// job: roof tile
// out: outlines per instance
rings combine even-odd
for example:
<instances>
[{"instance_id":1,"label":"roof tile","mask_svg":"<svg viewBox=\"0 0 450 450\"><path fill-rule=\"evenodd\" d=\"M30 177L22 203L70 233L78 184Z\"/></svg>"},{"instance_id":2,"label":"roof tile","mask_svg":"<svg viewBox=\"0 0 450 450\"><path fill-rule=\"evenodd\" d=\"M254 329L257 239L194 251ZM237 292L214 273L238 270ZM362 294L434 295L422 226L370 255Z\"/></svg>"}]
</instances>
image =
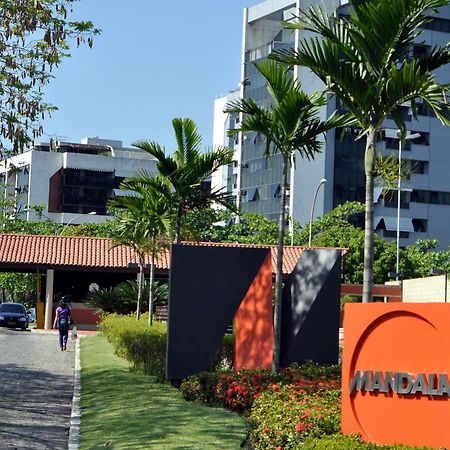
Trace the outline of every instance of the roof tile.
<instances>
[{"instance_id":1,"label":"roof tile","mask_svg":"<svg viewBox=\"0 0 450 450\"><path fill-rule=\"evenodd\" d=\"M132 249L125 246L120 246L111 248L112 240L108 238L55 236L46 235L0 234L0 265L4 268L11 266L15 267L26 266L66 266L82 268L91 268L122 269L128 268L129 263L136 263L137 259ZM291 273L301 254L303 247L291 246L285 246L283 254L283 274ZM270 248L271 253L273 272L275 272L277 252L277 246L271 246L248 244L201 242L197 243L187 242L185 244L204 246ZM168 270L170 266L170 251L166 250L163 254L159 255L156 265L159 270Z\"/></svg>"}]
</instances>

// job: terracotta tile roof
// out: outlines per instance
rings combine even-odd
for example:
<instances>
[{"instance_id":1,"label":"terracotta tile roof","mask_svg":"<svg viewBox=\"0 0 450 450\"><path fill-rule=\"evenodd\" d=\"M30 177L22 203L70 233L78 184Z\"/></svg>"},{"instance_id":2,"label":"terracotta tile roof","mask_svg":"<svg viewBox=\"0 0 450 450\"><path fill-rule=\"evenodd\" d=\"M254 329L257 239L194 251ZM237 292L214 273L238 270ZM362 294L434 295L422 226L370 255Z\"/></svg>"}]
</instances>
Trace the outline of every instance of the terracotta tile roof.
<instances>
[{"instance_id":1,"label":"terracotta tile roof","mask_svg":"<svg viewBox=\"0 0 450 450\"><path fill-rule=\"evenodd\" d=\"M122 269L128 268L128 263L136 263L136 258L132 249L125 246L111 248L111 239L107 238L54 236L39 235L0 234L0 267L10 266L11 268L24 267L60 267L73 268ZM168 254L166 253L158 260L158 266L162 269L168 269L169 265Z\"/></svg>"},{"instance_id":2,"label":"terracotta tile roof","mask_svg":"<svg viewBox=\"0 0 450 450\"><path fill-rule=\"evenodd\" d=\"M133 250L125 246L111 248L111 239L107 238L54 236L46 235L0 234L0 270L51 268L60 268L84 270L116 270L121 271L130 270L129 265L137 262ZM284 246L283 274L291 273L304 247L298 247ZM270 248L271 252L273 269L275 273L277 250L276 246L270 246L233 243L215 243L209 242L193 243L189 242L184 244L207 246ZM168 249L164 254L160 255L157 261L157 270L164 272L170 268L170 253Z\"/></svg>"}]
</instances>

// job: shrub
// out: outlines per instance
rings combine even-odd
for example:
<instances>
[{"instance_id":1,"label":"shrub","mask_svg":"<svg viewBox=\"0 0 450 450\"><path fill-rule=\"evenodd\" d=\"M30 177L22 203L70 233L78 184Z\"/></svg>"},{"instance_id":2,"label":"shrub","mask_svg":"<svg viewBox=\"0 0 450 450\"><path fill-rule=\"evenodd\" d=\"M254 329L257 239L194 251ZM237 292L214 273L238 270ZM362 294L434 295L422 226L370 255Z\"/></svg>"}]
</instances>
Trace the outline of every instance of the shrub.
<instances>
[{"instance_id":1,"label":"shrub","mask_svg":"<svg viewBox=\"0 0 450 450\"><path fill-rule=\"evenodd\" d=\"M210 370L213 371L229 370L232 369L234 356L234 346L235 338L234 334L227 334L223 337L221 345L216 352L213 360L210 366Z\"/></svg>"},{"instance_id":2,"label":"shrub","mask_svg":"<svg viewBox=\"0 0 450 450\"><path fill-rule=\"evenodd\" d=\"M141 319L136 322L134 314L128 315L122 315L114 314L104 314L100 325L100 329L114 346L115 353L129 362L132 370L136 370L156 377L158 381L163 381L165 377L166 358L167 324L155 321L151 327L148 326L148 313L141 315ZM212 364L212 369L216 370L219 365L231 364L233 357L233 350L234 336L228 335L224 337L222 345L217 352L214 360Z\"/></svg>"},{"instance_id":3,"label":"shrub","mask_svg":"<svg viewBox=\"0 0 450 450\"><path fill-rule=\"evenodd\" d=\"M255 449L263 449L280 447L285 450L299 448L307 437L319 437L337 433L340 428L340 392L337 388L329 390L329 386L291 384L282 386L274 385L271 390L264 391L254 402L249 418L250 428L250 442Z\"/></svg>"},{"instance_id":4,"label":"shrub","mask_svg":"<svg viewBox=\"0 0 450 450\"><path fill-rule=\"evenodd\" d=\"M238 372L228 370L217 373L206 372L192 376L182 382L180 389L186 399L215 406L222 406L235 411L247 414L251 408L254 400L258 398L263 391L271 390L272 386L295 385L309 391L316 391L320 389L330 388L335 389L340 385L340 368L336 366L330 366L326 367L313 364L306 364L301 366L292 366L275 373L268 370L245 370Z\"/></svg>"},{"instance_id":5,"label":"shrub","mask_svg":"<svg viewBox=\"0 0 450 450\"><path fill-rule=\"evenodd\" d=\"M379 445L362 441L357 435L351 435L333 434L319 438L306 438L301 448L311 450L340 450L344 449L361 450L401 450L412 449L410 447L399 445ZM423 450L428 449L425 447L414 447L415 450ZM279 450L284 450L284 447L280 446Z\"/></svg>"},{"instance_id":6,"label":"shrub","mask_svg":"<svg viewBox=\"0 0 450 450\"><path fill-rule=\"evenodd\" d=\"M167 323L154 322L152 326L148 328L148 314L143 314L140 321L136 321L134 315L123 316L116 314L108 314L104 316L99 328L104 332L109 342L113 344L116 354L129 362L132 369L140 371L145 374L155 376L158 381L165 380L166 345L167 327Z\"/></svg>"}]
</instances>

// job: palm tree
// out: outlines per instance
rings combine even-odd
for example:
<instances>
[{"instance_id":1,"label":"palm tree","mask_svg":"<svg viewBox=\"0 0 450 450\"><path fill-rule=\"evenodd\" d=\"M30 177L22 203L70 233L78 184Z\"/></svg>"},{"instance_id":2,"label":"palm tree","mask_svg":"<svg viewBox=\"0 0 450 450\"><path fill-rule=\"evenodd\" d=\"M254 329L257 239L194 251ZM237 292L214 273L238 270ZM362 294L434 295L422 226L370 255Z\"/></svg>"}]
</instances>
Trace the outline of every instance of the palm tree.
<instances>
[{"instance_id":1,"label":"palm tree","mask_svg":"<svg viewBox=\"0 0 450 450\"><path fill-rule=\"evenodd\" d=\"M448 0L353 0L351 13L347 17L330 16L321 7L315 6L300 14L296 21L284 25L289 28L305 30L317 35L301 42L298 49L277 50L270 57L287 64L307 67L323 81L330 92L334 93L354 117L361 130L359 137L365 136L365 176L366 180L365 197L365 228L363 302L371 301L373 277L373 239L374 235L373 218L374 203L373 199L377 136L384 120L389 116L393 118L404 139L406 131L405 122L400 110L406 103L411 105L413 116L417 117L416 99L420 98L445 125L450 123L450 117L447 99L449 84L438 84L432 72L450 62L450 48L435 48L415 59L409 57L414 42L421 32L421 27L432 19L428 16L438 8L448 4Z\"/></svg>"},{"instance_id":2,"label":"palm tree","mask_svg":"<svg viewBox=\"0 0 450 450\"><path fill-rule=\"evenodd\" d=\"M228 103L225 109L226 113L243 113L244 117L239 128L228 130L231 135L242 132L255 132L259 135L265 137L266 142L265 157L278 153L282 154L282 174L276 273L274 321L274 352L273 369L278 371L280 358L281 316L283 245L284 240L286 219L286 190L288 183L288 171L290 164L294 164L294 158L297 151L303 158L310 160L321 150L322 144L320 137L329 130L337 126L343 126L346 122L346 118L333 114L327 121L321 121L317 114L326 103L326 99L319 93L309 95L302 91L299 83L290 74L286 66L272 61L266 61L254 64L266 80L267 87L272 100L272 105L268 108L261 108L252 98L245 98Z\"/></svg>"},{"instance_id":3,"label":"palm tree","mask_svg":"<svg viewBox=\"0 0 450 450\"><path fill-rule=\"evenodd\" d=\"M145 255L150 254L150 266L149 315L149 325L152 325L153 301L153 282L156 256L162 251L170 235L172 219L171 212L171 207L162 193L170 194L166 180L157 177L152 180L157 189L142 183L140 179L132 178L126 179L121 183L120 188L125 191L124 195L115 197L109 201L109 206L124 208L126 210L117 212L118 230L113 239L113 246L126 245L134 249L137 256L139 269L138 294L136 314L136 321L140 316L144 279Z\"/></svg>"},{"instance_id":4,"label":"palm tree","mask_svg":"<svg viewBox=\"0 0 450 450\"><path fill-rule=\"evenodd\" d=\"M194 122L190 119L175 118L172 122L175 133L177 148L170 156L166 155L164 148L154 141L139 141L132 144L136 147L146 151L157 159L157 168L160 175L168 180L172 187L172 192L167 197L176 209L176 243L180 243L183 218L187 211L206 207L215 201L227 207L232 208L228 201L228 195L213 187L211 191L204 188L202 184L212 173L222 166L233 162L233 150L225 147L220 147L204 153L200 153L201 139ZM142 172L135 178L146 184L152 184L152 180L148 173Z\"/></svg>"}]
</instances>

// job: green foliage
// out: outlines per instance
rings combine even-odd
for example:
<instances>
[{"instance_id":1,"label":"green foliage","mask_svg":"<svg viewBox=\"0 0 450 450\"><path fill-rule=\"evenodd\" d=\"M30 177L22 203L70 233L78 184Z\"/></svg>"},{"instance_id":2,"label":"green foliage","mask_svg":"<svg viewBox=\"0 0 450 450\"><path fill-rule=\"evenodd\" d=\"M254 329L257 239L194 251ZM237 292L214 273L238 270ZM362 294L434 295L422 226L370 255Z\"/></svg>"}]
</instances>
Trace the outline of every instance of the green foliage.
<instances>
[{"instance_id":1,"label":"green foliage","mask_svg":"<svg viewBox=\"0 0 450 450\"><path fill-rule=\"evenodd\" d=\"M409 246L405 249L401 250L400 259L400 272L403 278L429 277L434 269L439 269L446 273L450 273L450 249L437 251L438 242L435 240L418 240L414 246Z\"/></svg>"},{"instance_id":2,"label":"green foliage","mask_svg":"<svg viewBox=\"0 0 450 450\"><path fill-rule=\"evenodd\" d=\"M100 237L109 238L114 235L117 234L119 225L117 220L113 218L100 223L94 222L90 223L88 222L77 225L70 225L65 227L64 232L64 236L83 236ZM59 232L58 234L62 231L62 227L58 227ZM54 225L60 225L59 223Z\"/></svg>"},{"instance_id":3,"label":"green foliage","mask_svg":"<svg viewBox=\"0 0 450 450\"><path fill-rule=\"evenodd\" d=\"M139 450L148 449L163 450L200 449L237 450L246 435L246 427L243 418L219 408L209 408L193 403L187 403L176 389L172 388L168 383L155 383L155 378L127 370L127 362L115 355L112 347L102 335L80 340L81 352L81 382L82 388L80 404L82 412L81 423L80 450L119 449L128 449Z\"/></svg>"},{"instance_id":4,"label":"green foliage","mask_svg":"<svg viewBox=\"0 0 450 450\"><path fill-rule=\"evenodd\" d=\"M89 292L85 299L86 304L92 307L101 309L107 313L112 313L127 314L131 312L135 307L136 301L130 305L128 302L123 300L119 293L117 289L112 287L104 288L91 292Z\"/></svg>"},{"instance_id":5,"label":"green foliage","mask_svg":"<svg viewBox=\"0 0 450 450\"><path fill-rule=\"evenodd\" d=\"M136 280L128 280L121 283L115 288L119 297L124 301L135 306L137 302L138 292L139 287ZM169 288L168 283L158 281L154 281L152 284L153 296L155 305L167 304L168 300L168 292ZM145 280L142 293L143 297L142 306L144 310L148 308L149 290L150 284Z\"/></svg>"},{"instance_id":6,"label":"green foliage","mask_svg":"<svg viewBox=\"0 0 450 450\"><path fill-rule=\"evenodd\" d=\"M253 243L254 244L269 244L276 245L278 240L278 224L274 221L266 218L260 214L249 213L241 214L239 222L233 224L227 227L227 232L226 236L223 236L225 242Z\"/></svg>"},{"instance_id":7,"label":"green foliage","mask_svg":"<svg viewBox=\"0 0 450 450\"><path fill-rule=\"evenodd\" d=\"M157 161L157 167L160 177L169 184L169 189L161 183L158 187L154 182L154 178L145 172L134 178L157 190L166 197L167 201L171 204L176 216L176 222L175 226L177 243L181 240L181 235L184 219L187 212L208 207L215 201L229 208L234 208L229 202L228 194L216 189L205 189L203 182L221 166L233 163L233 148L219 147L207 152L201 152L201 144L202 140L195 123L191 119L174 118L172 123L177 144L176 150L170 155L166 155L165 149L155 142L151 141L137 141L133 145L151 154Z\"/></svg>"},{"instance_id":8,"label":"green foliage","mask_svg":"<svg viewBox=\"0 0 450 450\"><path fill-rule=\"evenodd\" d=\"M221 345L215 354L212 362L210 366L211 370L224 370L231 369L233 364L234 354L234 348L235 338L234 334L226 334L222 339Z\"/></svg>"},{"instance_id":9,"label":"green foliage","mask_svg":"<svg viewBox=\"0 0 450 450\"><path fill-rule=\"evenodd\" d=\"M132 315L126 316L114 314L107 314L101 319L100 328L107 338L109 342L113 344L116 354L128 361L132 369L155 377L159 381L164 381L165 377L166 346L167 324L156 322L149 328L143 314L141 320L136 321Z\"/></svg>"},{"instance_id":10,"label":"green foliage","mask_svg":"<svg viewBox=\"0 0 450 450\"><path fill-rule=\"evenodd\" d=\"M42 116L56 109L43 101L43 87L52 79L51 70L60 63L63 58L69 56L69 39L73 38L78 45L86 40L88 45L92 46L94 35L100 33L90 21L70 21L67 16L72 12L73 4L78 0L64 0L60 1L50 0L30 1L26 0L1 0L0 19L2 26L0 32L0 62L2 69L0 84L0 112L2 125L0 133L3 138L12 144L12 153L22 152L27 143L41 134L43 130L39 121ZM5 146L3 141L0 145L0 157Z\"/></svg>"},{"instance_id":11,"label":"green foliage","mask_svg":"<svg viewBox=\"0 0 450 450\"><path fill-rule=\"evenodd\" d=\"M401 445L379 445L362 441L359 436L353 435L331 434L329 435L322 436L319 438L306 438L302 444L302 448L310 450L341 450L345 449L358 450L406 450L412 448ZM425 450L425 447L414 447L415 450Z\"/></svg>"},{"instance_id":12,"label":"green foliage","mask_svg":"<svg viewBox=\"0 0 450 450\"><path fill-rule=\"evenodd\" d=\"M0 290L4 290L8 296L9 295L11 299L17 301L24 302L35 292L36 286L36 278L35 274L27 273L20 273L6 272L4 273L0 273Z\"/></svg>"},{"instance_id":13,"label":"green foliage","mask_svg":"<svg viewBox=\"0 0 450 450\"><path fill-rule=\"evenodd\" d=\"M307 364L300 366L292 366L275 373L268 370L245 370L238 372L230 370L211 372L203 372L184 379L180 388L185 398L212 406L220 406L247 414L249 413L255 400L266 390L271 390L276 385L276 389L285 385L292 385L301 386L308 391L325 386L336 388L340 377L340 368L336 366L325 367L312 364Z\"/></svg>"},{"instance_id":14,"label":"green foliage","mask_svg":"<svg viewBox=\"0 0 450 450\"><path fill-rule=\"evenodd\" d=\"M138 284L136 280L128 280L113 287L105 288L89 293L85 299L86 303L93 307L99 308L108 313L128 314L136 310L138 294ZM155 304L167 304L168 298L168 284L163 282L157 281L153 283L153 294ZM145 281L143 289L143 297L142 308L148 311L149 287L149 283Z\"/></svg>"},{"instance_id":15,"label":"green foliage","mask_svg":"<svg viewBox=\"0 0 450 450\"><path fill-rule=\"evenodd\" d=\"M340 428L340 390L331 388L324 382L321 387L317 384L303 386L299 384L295 385L273 386L271 390L264 391L255 401L250 414L249 419L251 429L250 434L250 441L254 449L264 449L280 447L286 450L300 448L306 437L319 437L337 433Z\"/></svg>"},{"instance_id":16,"label":"green foliage","mask_svg":"<svg viewBox=\"0 0 450 450\"><path fill-rule=\"evenodd\" d=\"M364 204L356 201L351 202L349 201L337 206L337 207L320 217L314 219L311 227L313 242L316 236L320 235L328 230L332 228L336 231L336 228L345 227L354 222L364 214L365 208ZM310 223L308 223L301 231L298 237L295 241L296 245L308 245Z\"/></svg>"},{"instance_id":17,"label":"green foliage","mask_svg":"<svg viewBox=\"0 0 450 450\"><path fill-rule=\"evenodd\" d=\"M148 314L143 314L140 320L136 321L131 315L105 314L100 324L100 328L107 338L113 345L117 355L127 360L133 370L136 370L145 374L155 376L158 381L165 381L166 354L167 323L155 322L151 328L147 326ZM234 336L225 336L221 348L217 351L213 364L213 369L218 369L214 365L223 366L224 362L228 364L232 356Z\"/></svg>"}]
</instances>

